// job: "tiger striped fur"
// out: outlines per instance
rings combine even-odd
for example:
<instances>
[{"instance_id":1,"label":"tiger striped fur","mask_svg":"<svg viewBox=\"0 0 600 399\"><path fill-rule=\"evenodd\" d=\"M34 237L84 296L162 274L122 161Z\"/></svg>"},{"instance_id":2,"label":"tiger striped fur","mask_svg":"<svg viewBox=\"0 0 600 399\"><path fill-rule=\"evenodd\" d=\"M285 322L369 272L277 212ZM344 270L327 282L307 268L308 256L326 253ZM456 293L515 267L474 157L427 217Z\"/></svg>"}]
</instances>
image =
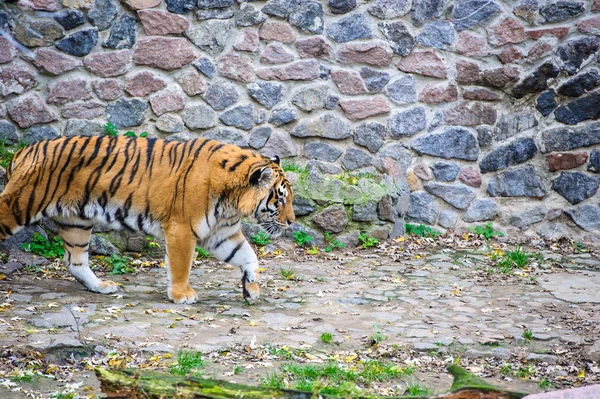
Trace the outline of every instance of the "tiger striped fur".
<instances>
[{"instance_id":1,"label":"tiger striped fur","mask_svg":"<svg viewBox=\"0 0 600 399\"><path fill-rule=\"evenodd\" d=\"M102 293L117 292L117 286L113 281L99 279L90 268L88 259L89 241L94 221L113 228L141 232L166 240L166 254L168 297L176 303L195 303L198 298L188 279L197 243L217 259L242 268L243 297L258 298L258 258L241 232L241 217L258 223L272 236L276 236L295 221L292 205L293 193L277 158L269 159L250 151L208 139L197 139L183 143L152 139L104 136L98 137L72 136L37 142L16 152L7 171L7 184L0 197L0 241L44 217L50 218L56 223L65 248L64 261L70 273L89 290Z\"/></svg>"}]
</instances>

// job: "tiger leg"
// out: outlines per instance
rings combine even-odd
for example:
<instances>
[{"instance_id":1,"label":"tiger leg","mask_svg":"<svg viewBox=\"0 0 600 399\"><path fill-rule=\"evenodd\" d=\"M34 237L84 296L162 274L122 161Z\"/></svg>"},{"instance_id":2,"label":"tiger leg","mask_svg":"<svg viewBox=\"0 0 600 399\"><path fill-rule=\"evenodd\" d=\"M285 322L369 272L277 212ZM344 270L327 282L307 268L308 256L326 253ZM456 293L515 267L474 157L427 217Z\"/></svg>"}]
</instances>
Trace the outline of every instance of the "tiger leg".
<instances>
[{"instance_id":1,"label":"tiger leg","mask_svg":"<svg viewBox=\"0 0 600 399\"><path fill-rule=\"evenodd\" d=\"M5 192L0 195L0 242L8 238L24 228L19 221L18 217L14 213L11 206L11 202L13 202L13 197L9 194Z\"/></svg>"},{"instance_id":2,"label":"tiger leg","mask_svg":"<svg viewBox=\"0 0 600 399\"><path fill-rule=\"evenodd\" d=\"M101 293L112 293L118 290L117 284L109 280L100 280L89 267L89 242L91 234L92 226L91 222L77 219L64 219L54 219L58 227L59 234L63 241L65 250L64 261L67 266L68 271L73 275L73 277L91 291Z\"/></svg>"},{"instance_id":3,"label":"tiger leg","mask_svg":"<svg viewBox=\"0 0 600 399\"><path fill-rule=\"evenodd\" d=\"M176 303L192 304L198 301L198 297L194 289L192 289L189 283L189 277L195 248L196 240L193 234L189 228L182 228L180 225L173 228L165 229L166 249L165 261L167 269L168 295L169 299Z\"/></svg>"}]
</instances>

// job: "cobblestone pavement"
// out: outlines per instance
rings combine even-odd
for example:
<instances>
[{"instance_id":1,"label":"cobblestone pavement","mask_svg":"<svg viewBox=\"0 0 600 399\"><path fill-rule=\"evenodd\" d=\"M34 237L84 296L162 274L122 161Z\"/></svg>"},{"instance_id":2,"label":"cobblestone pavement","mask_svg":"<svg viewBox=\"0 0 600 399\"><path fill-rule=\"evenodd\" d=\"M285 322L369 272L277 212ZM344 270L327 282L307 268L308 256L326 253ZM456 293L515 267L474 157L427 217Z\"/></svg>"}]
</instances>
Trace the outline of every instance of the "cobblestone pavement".
<instances>
[{"instance_id":1,"label":"cobblestone pavement","mask_svg":"<svg viewBox=\"0 0 600 399\"><path fill-rule=\"evenodd\" d=\"M175 305L167 301L165 290L165 269L142 259L135 274L108 276L123 286L118 294L106 296L85 291L61 266L28 267L11 273L11 262L0 268L5 278L0 284L3 297L0 314L0 348L4 354L0 369L0 397L21 398L28 390L39 396L75 387L82 396L99 393L98 383L90 370L93 365L127 365L166 369L181 348L201 351L205 359L205 376L255 384L287 361L318 363L333 358L351 365L356 359L375 358L416 367L413 376L373 386L369 392L384 394L402 394L407 384L417 382L433 391L442 392L451 385L451 377L442 369L452 361L502 387L528 392L597 383L600 379L600 261L594 253L564 254L550 250L532 250L538 260L525 269L503 273L491 263L490 248L454 249L436 245L430 250L409 244L404 252L392 245L375 250L341 252L335 255L306 255L303 250L291 248L280 255L272 254L263 259L262 299L254 305L246 305L241 297L240 270L209 260L198 261L190 278L201 299L195 305ZM29 366L23 359L41 364L36 370L53 378L13 378ZM23 264L40 262L12 253ZM330 344L320 340L324 331L333 334Z\"/></svg>"}]
</instances>

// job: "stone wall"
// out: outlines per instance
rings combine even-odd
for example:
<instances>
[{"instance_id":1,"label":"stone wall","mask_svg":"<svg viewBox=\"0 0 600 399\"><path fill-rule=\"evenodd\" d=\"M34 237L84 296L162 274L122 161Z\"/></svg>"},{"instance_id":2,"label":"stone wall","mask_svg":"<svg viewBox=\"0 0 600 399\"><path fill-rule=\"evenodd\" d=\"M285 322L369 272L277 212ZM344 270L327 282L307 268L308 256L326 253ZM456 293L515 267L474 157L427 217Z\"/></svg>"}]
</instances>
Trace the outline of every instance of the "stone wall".
<instances>
[{"instance_id":1,"label":"stone wall","mask_svg":"<svg viewBox=\"0 0 600 399\"><path fill-rule=\"evenodd\" d=\"M599 184L600 158L600 108L600 76L597 66L600 43L600 0L458 0L276 0L249 2L227 0L58 0L20 0L0 4L0 138L9 145L62 135L101 134L107 121L126 131L184 140L194 137L209 137L260 150L263 154L295 159L298 164L309 163L309 175L315 185L326 173L387 171L398 183L405 178L411 193L403 200L387 194L374 203L352 204L346 223L366 221L389 231L396 220L396 235L402 220L447 228L462 228L491 221L510 233L597 240L600 230ZM328 227L327 201L298 198L297 208L308 225Z\"/></svg>"}]
</instances>

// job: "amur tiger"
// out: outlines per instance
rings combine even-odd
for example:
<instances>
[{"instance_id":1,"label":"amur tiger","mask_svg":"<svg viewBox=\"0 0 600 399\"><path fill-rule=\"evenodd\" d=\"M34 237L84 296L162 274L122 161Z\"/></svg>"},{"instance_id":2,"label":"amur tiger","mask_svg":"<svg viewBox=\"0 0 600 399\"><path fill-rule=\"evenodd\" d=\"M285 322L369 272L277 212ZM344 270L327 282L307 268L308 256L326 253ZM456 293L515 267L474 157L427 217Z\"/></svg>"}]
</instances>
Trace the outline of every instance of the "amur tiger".
<instances>
[{"instance_id":1,"label":"amur tiger","mask_svg":"<svg viewBox=\"0 0 600 399\"><path fill-rule=\"evenodd\" d=\"M166 257L168 296L175 303L194 303L199 299L188 280L197 243L217 259L241 268L244 299L254 299L259 297L257 256L241 232L241 217L257 223L274 238L295 221L292 205L292 189L280 166L279 158L269 159L250 151L208 139L196 139L184 143L153 139L104 136L97 137L74 136L41 141L17 151L6 171L7 183L0 197L0 241L44 217L51 218L56 224L65 249L64 261L70 273L89 290L101 293L117 292L117 286L113 281L99 279L90 268L88 259L89 243L93 223L97 221L116 229L141 232L166 240Z\"/></svg>"}]
</instances>

